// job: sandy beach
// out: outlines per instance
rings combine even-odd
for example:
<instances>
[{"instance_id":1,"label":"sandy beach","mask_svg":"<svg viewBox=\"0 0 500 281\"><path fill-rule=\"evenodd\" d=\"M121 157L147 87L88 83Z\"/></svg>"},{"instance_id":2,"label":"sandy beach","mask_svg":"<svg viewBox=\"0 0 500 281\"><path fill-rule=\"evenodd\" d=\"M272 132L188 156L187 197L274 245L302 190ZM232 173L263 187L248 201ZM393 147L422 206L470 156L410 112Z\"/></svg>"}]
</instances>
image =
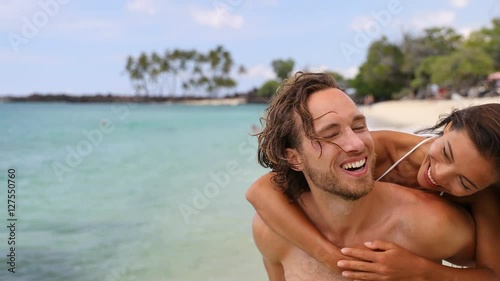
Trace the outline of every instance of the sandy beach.
<instances>
[{"instance_id":1,"label":"sandy beach","mask_svg":"<svg viewBox=\"0 0 500 281\"><path fill-rule=\"evenodd\" d=\"M213 99L208 99L191 100L187 100L179 103L181 104L192 105L205 106L209 105L216 106L234 106L239 105L246 104L246 98L244 97L239 97L235 98Z\"/></svg>"},{"instance_id":2,"label":"sandy beach","mask_svg":"<svg viewBox=\"0 0 500 281\"><path fill-rule=\"evenodd\" d=\"M488 98L469 99L451 100L415 100L391 101L376 103L369 108L364 106L362 111L366 116L368 120L375 120L377 123L386 124L388 129L395 129L410 132L433 125L438 121L440 115L449 113L455 108L460 109L472 105L476 105L488 103L500 103L500 97L492 97Z\"/></svg>"}]
</instances>

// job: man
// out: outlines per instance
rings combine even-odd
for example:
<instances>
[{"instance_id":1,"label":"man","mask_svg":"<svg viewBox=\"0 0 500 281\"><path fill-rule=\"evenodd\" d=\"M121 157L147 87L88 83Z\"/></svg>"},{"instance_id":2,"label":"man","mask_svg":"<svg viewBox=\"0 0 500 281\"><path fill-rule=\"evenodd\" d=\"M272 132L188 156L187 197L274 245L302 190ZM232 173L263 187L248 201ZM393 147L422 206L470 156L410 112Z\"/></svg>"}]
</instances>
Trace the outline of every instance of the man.
<instances>
[{"instance_id":1,"label":"man","mask_svg":"<svg viewBox=\"0 0 500 281\"><path fill-rule=\"evenodd\" d=\"M473 255L475 238L473 222L465 211L454 208L434 195L388 183L374 181L372 175L375 161L374 144L367 128L365 118L346 94L339 90L329 74L298 73L293 79L284 82L268 107L265 126L259 136L259 163L265 167L269 167L276 173L275 180L291 200L296 200L309 218L326 238L340 247L361 247L364 242L379 239L393 242L425 258L438 261L452 258L457 262ZM314 259L273 232L257 215L253 224L254 239L263 256L265 266L270 280L346 280L341 276L332 272Z\"/></svg>"}]
</instances>

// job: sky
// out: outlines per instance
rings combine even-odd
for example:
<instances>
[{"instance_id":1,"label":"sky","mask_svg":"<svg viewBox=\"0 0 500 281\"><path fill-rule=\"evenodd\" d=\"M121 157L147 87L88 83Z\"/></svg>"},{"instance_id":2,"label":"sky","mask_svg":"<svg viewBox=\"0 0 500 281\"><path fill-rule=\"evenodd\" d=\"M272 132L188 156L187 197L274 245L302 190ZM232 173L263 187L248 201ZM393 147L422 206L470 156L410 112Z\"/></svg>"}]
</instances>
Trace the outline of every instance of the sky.
<instances>
[{"instance_id":1,"label":"sky","mask_svg":"<svg viewBox=\"0 0 500 281\"><path fill-rule=\"evenodd\" d=\"M96 93L133 94L133 89L124 70L127 55L138 56L142 51L163 53L168 49L195 49L204 53L220 44L230 51L236 64L245 66L247 74L235 76L238 82L237 91L247 91L275 77L270 64L275 59L293 58L298 69L337 71L349 78L356 75L358 67L364 62L369 44L384 35L397 44L403 31L418 35L424 28L438 26L450 26L466 36L472 31L490 25L491 19L500 16L500 0L407 0L339 1L227 0L129 0L87 1L67 0L0 0L0 95L27 95L35 92L44 93L92 94Z\"/></svg>"}]
</instances>

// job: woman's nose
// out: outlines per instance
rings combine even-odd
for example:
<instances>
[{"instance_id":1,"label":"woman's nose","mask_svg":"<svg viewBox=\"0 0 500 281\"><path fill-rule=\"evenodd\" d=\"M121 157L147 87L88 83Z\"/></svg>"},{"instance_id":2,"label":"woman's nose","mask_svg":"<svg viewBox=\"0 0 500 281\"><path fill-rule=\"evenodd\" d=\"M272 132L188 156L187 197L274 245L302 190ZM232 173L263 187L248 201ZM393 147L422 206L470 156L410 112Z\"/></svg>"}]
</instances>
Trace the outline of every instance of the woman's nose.
<instances>
[{"instance_id":1,"label":"woman's nose","mask_svg":"<svg viewBox=\"0 0 500 281\"><path fill-rule=\"evenodd\" d=\"M444 186L448 185L449 180L451 175L453 174L453 168L451 164L441 162L437 161L439 162L435 162L435 163L432 176L433 176L434 180L440 185Z\"/></svg>"}]
</instances>

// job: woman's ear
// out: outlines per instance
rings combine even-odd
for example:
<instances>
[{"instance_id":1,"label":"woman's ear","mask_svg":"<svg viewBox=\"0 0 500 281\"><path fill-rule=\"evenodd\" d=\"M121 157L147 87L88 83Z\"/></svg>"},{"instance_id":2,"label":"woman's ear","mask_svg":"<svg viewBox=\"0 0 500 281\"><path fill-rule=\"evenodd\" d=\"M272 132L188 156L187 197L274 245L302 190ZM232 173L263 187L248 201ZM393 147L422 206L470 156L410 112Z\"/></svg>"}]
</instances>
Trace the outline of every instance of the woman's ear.
<instances>
[{"instance_id":1,"label":"woman's ear","mask_svg":"<svg viewBox=\"0 0 500 281\"><path fill-rule=\"evenodd\" d=\"M451 130L452 124L450 121L444 128L443 131L445 133L449 132Z\"/></svg>"},{"instance_id":2,"label":"woman's ear","mask_svg":"<svg viewBox=\"0 0 500 281\"><path fill-rule=\"evenodd\" d=\"M303 167L303 163L302 158L299 152L295 149L287 148L286 150L287 156L287 160L290 165L291 165L291 169L295 170L296 171L302 171Z\"/></svg>"}]
</instances>

